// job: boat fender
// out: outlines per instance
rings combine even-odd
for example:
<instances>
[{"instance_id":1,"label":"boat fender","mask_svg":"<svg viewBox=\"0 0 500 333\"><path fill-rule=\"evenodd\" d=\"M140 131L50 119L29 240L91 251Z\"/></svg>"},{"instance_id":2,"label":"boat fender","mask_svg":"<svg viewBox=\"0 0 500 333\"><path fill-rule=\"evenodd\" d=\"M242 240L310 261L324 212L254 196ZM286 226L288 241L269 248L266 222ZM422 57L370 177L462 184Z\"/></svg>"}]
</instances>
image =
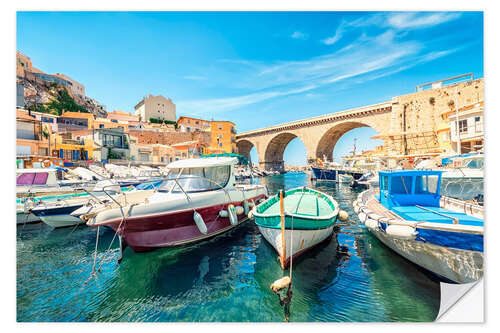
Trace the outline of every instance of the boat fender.
<instances>
[{"instance_id":1,"label":"boat fender","mask_svg":"<svg viewBox=\"0 0 500 333\"><path fill-rule=\"evenodd\" d=\"M238 221L235 207L233 206L235 205L230 204L228 207L229 219L232 226L233 224L233 226L238 224Z\"/></svg>"},{"instance_id":2,"label":"boat fender","mask_svg":"<svg viewBox=\"0 0 500 333\"><path fill-rule=\"evenodd\" d=\"M225 218L229 216L228 211L226 210L222 210L220 211L219 212L219 217Z\"/></svg>"},{"instance_id":3,"label":"boat fender","mask_svg":"<svg viewBox=\"0 0 500 333\"><path fill-rule=\"evenodd\" d=\"M369 215L368 213L368 217L371 219L378 221L378 220L382 217L375 213L370 213Z\"/></svg>"},{"instance_id":4,"label":"boat fender","mask_svg":"<svg viewBox=\"0 0 500 333\"><path fill-rule=\"evenodd\" d=\"M363 213L365 212L360 212L358 215L358 216L360 220L360 221L364 223L367 217L367 214Z\"/></svg>"},{"instance_id":5,"label":"boat fender","mask_svg":"<svg viewBox=\"0 0 500 333\"><path fill-rule=\"evenodd\" d=\"M237 215L243 215L241 214L245 213L245 211L244 207L240 206L236 206L235 209Z\"/></svg>"},{"instance_id":6,"label":"boat fender","mask_svg":"<svg viewBox=\"0 0 500 333\"><path fill-rule=\"evenodd\" d=\"M409 239L413 239L417 236L417 232L414 227L409 226L397 225L388 225L386 229L386 233L391 236L398 238Z\"/></svg>"},{"instance_id":7,"label":"boat fender","mask_svg":"<svg viewBox=\"0 0 500 333\"><path fill-rule=\"evenodd\" d=\"M372 213L372 211L366 207L364 207L360 210L362 210L362 212L364 212L367 216Z\"/></svg>"},{"instance_id":8,"label":"boat fender","mask_svg":"<svg viewBox=\"0 0 500 333\"><path fill-rule=\"evenodd\" d=\"M194 212L194 220L199 230L202 234L207 234L207 227L202 217L198 212Z\"/></svg>"},{"instance_id":9,"label":"boat fender","mask_svg":"<svg viewBox=\"0 0 500 333\"><path fill-rule=\"evenodd\" d=\"M365 226L370 229L377 229L378 227L378 221L368 218L367 218L365 222Z\"/></svg>"},{"instance_id":10,"label":"boat fender","mask_svg":"<svg viewBox=\"0 0 500 333\"><path fill-rule=\"evenodd\" d=\"M256 205L255 204L253 200L248 203L248 204L250 208L252 208Z\"/></svg>"},{"instance_id":11,"label":"boat fender","mask_svg":"<svg viewBox=\"0 0 500 333\"><path fill-rule=\"evenodd\" d=\"M248 214L250 210L250 206L248 201L246 200L243 201L243 206L245 215L249 215Z\"/></svg>"},{"instance_id":12,"label":"boat fender","mask_svg":"<svg viewBox=\"0 0 500 333\"><path fill-rule=\"evenodd\" d=\"M253 210L252 210L248 213L247 217L248 215L248 219L253 219Z\"/></svg>"},{"instance_id":13,"label":"boat fender","mask_svg":"<svg viewBox=\"0 0 500 333\"><path fill-rule=\"evenodd\" d=\"M340 210L338 214L338 219L339 217L340 221L347 221L349 217L349 215L346 211L342 210Z\"/></svg>"},{"instance_id":14,"label":"boat fender","mask_svg":"<svg viewBox=\"0 0 500 333\"><path fill-rule=\"evenodd\" d=\"M379 222L384 223L388 223L388 222L390 219L386 217L382 217L378 219Z\"/></svg>"},{"instance_id":15,"label":"boat fender","mask_svg":"<svg viewBox=\"0 0 500 333\"><path fill-rule=\"evenodd\" d=\"M356 201L354 207L354 211L357 215L360 211L360 207L357 203Z\"/></svg>"}]
</instances>

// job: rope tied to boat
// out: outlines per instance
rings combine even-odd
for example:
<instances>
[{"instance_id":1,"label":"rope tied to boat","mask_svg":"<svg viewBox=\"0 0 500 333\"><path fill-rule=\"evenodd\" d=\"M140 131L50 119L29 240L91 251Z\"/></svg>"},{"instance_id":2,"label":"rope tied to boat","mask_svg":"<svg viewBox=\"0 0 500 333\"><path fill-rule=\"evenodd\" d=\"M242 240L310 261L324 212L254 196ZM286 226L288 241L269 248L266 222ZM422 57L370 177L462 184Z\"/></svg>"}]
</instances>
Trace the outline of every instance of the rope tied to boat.
<instances>
[{"instance_id":1,"label":"rope tied to boat","mask_svg":"<svg viewBox=\"0 0 500 333\"><path fill-rule=\"evenodd\" d=\"M289 214L291 218L290 251L290 271L289 276L285 276L271 284L270 288L278 297L280 306L282 306L284 310L284 318L286 322L289 322L290 314L290 308L292 296L293 295L292 288L292 281L293 259L293 215ZM281 189L279 193L280 201L280 211L282 226L282 238L283 254L280 259L282 268L284 269L286 260L285 227L285 221L284 200L284 194ZM286 292L282 294L286 287L287 288Z\"/></svg>"},{"instance_id":2,"label":"rope tied to boat","mask_svg":"<svg viewBox=\"0 0 500 333\"><path fill-rule=\"evenodd\" d=\"M95 248L93 265L92 267L92 271L89 277L85 283L84 283L82 288L85 287L92 278L92 277L97 276L97 274L101 269L105 261L106 257L106 255L104 255L97 270L95 268L97 261L97 252L99 237L99 232L100 226L98 225L96 240L96 244ZM137 205L139 203L135 203L131 205L130 206L127 213L127 215L123 214L123 210L121 210L122 214L122 219L119 224L113 237L107 249L104 253L106 254L110 252L111 247L118 233L123 231L122 226L126 221L126 217L128 217L129 216L133 206ZM122 250L121 247L121 243L120 246L120 251Z\"/></svg>"}]
</instances>

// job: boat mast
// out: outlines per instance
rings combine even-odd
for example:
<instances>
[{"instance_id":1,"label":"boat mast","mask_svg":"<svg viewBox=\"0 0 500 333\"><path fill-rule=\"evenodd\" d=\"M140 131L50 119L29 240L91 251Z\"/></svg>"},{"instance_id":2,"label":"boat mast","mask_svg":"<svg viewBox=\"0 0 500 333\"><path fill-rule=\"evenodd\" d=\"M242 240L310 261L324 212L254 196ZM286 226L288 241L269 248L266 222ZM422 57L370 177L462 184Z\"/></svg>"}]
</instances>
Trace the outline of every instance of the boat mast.
<instances>
[{"instance_id":1,"label":"boat mast","mask_svg":"<svg viewBox=\"0 0 500 333\"><path fill-rule=\"evenodd\" d=\"M454 97L455 101L455 107L456 125L457 143L457 151L460 156L461 153L461 143L460 139L459 120L458 106L457 91L457 87L455 87L455 93Z\"/></svg>"}]
</instances>

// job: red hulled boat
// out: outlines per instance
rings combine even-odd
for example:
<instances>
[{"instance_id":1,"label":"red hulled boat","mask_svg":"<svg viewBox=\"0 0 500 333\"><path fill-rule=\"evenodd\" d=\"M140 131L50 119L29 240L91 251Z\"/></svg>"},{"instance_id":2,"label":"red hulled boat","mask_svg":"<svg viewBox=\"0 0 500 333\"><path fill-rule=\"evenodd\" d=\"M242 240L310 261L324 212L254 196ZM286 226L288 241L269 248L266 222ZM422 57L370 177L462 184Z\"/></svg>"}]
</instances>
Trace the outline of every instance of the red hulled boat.
<instances>
[{"instance_id":1,"label":"red hulled boat","mask_svg":"<svg viewBox=\"0 0 500 333\"><path fill-rule=\"evenodd\" d=\"M109 226L119 235L122 246L128 245L136 252L150 251L156 248L181 246L206 239L230 230L248 219L247 215L251 208L268 196L267 188L263 185L241 185L235 183L234 169L239 160L234 157L212 157L176 161L168 165L169 172L165 180L156 192L149 196L142 202L102 211L86 223L90 226Z\"/></svg>"}]
</instances>

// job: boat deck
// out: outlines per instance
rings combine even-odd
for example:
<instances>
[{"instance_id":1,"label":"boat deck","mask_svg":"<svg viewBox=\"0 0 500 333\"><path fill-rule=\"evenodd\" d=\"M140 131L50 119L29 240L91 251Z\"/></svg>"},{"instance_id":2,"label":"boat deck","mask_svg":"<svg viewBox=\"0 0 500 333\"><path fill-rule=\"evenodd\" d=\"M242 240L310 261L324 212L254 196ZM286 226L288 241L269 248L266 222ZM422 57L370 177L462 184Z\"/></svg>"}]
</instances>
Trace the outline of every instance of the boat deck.
<instances>
[{"instance_id":1,"label":"boat deck","mask_svg":"<svg viewBox=\"0 0 500 333\"><path fill-rule=\"evenodd\" d=\"M422 221L447 224L453 224L454 219L458 220L458 223L462 225L479 226L484 226L484 221L476 217L470 216L464 213L451 211L447 209L436 207L430 207L424 206L420 207L414 206L402 206L398 207L393 207L392 210L393 211L404 219L412 221Z\"/></svg>"},{"instance_id":2,"label":"boat deck","mask_svg":"<svg viewBox=\"0 0 500 333\"><path fill-rule=\"evenodd\" d=\"M284 206L285 210L289 213L300 215L309 216L322 216L327 215L332 213L332 209L326 200L316 195L313 195L306 193L304 195L300 192L287 195L284 199ZM277 214L278 216L280 213L280 201L278 200L266 209L266 214L273 215Z\"/></svg>"},{"instance_id":3,"label":"boat deck","mask_svg":"<svg viewBox=\"0 0 500 333\"><path fill-rule=\"evenodd\" d=\"M369 209L378 215L392 219L404 219L410 221L423 221L435 223L449 224L453 224L453 219L457 219L459 224L471 226L484 226L484 220L461 212L452 211L444 208L423 206L407 206L393 207L391 211L384 207L378 200L378 194L369 193L367 192L368 197L364 199L365 203Z\"/></svg>"}]
</instances>

